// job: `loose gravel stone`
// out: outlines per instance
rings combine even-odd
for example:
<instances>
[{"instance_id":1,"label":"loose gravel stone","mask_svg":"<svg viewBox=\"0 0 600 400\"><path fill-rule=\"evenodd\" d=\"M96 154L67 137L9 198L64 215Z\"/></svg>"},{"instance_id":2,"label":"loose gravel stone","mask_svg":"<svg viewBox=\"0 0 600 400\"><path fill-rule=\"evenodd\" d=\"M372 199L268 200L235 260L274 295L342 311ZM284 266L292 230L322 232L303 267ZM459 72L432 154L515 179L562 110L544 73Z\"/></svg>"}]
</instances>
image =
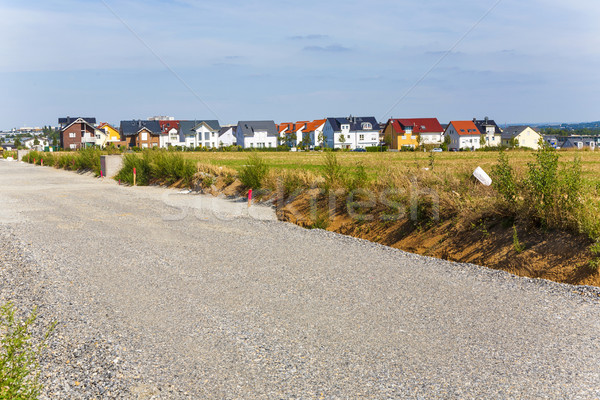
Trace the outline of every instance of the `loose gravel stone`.
<instances>
[{"instance_id":1,"label":"loose gravel stone","mask_svg":"<svg viewBox=\"0 0 600 400\"><path fill-rule=\"evenodd\" d=\"M123 188L108 180L24 164L0 162L0 221L1 299L13 301L23 311L39 305L41 325L59 321L43 363L44 398L138 398L142 399L265 398L551 398L587 399L600 397L600 292L595 288L564 285L541 280L515 277L505 272L419 256L337 234L272 221L273 210L194 194L184 194L160 188Z\"/></svg>"}]
</instances>

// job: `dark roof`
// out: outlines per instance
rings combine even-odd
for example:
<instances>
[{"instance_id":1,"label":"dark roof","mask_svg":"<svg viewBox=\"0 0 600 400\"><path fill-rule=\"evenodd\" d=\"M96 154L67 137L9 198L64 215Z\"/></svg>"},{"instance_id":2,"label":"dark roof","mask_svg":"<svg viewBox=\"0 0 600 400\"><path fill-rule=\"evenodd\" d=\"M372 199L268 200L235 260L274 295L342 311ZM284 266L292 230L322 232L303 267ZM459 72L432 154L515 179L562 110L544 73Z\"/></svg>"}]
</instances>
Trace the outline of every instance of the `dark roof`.
<instances>
[{"instance_id":1,"label":"dark roof","mask_svg":"<svg viewBox=\"0 0 600 400\"><path fill-rule=\"evenodd\" d=\"M197 121L189 120L183 120L179 122L180 135L189 135L193 133L195 134L195 132L193 132L193 128L197 125Z\"/></svg>"},{"instance_id":2,"label":"dark roof","mask_svg":"<svg viewBox=\"0 0 600 400\"><path fill-rule=\"evenodd\" d=\"M217 131L221 128L219 123L218 120L195 120L196 123L193 128L195 128L202 123L204 123L208 125L213 131Z\"/></svg>"},{"instance_id":3,"label":"dark roof","mask_svg":"<svg viewBox=\"0 0 600 400\"><path fill-rule=\"evenodd\" d=\"M126 120L120 122L120 132L125 136L131 136L135 135L143 128L145 128L152 133L157 135L161 135L161 129L159 121L153 120L154 121L146 120Z\"/></svg>"},{"instance_id":4,"label":"dark roof","mask_svg":"<svg viewBox=\"0 0 600 400\"><path fill-rule=\"evenodd\" d=\"M227 126L225 127L221 127L218 133L219 133L219 136L223 135L225 133L229 130L232 129L235 135L236 126Z\"/></svg>"},{"instance_id":5,"label":"dark roof","mask_svg":"<svg viewBox=\"0 0 600 400\"><path fill-rule=\"evenodd\" d=\"M503 132L495 122L496 121L486 118L482 120L478 120L474 118L473 121L481 134L485 134L486 132L485 126L494 126L495 130L495 134L500 134Z\"/></svg>"},{"instance_id":6,"label":"dark roof","mask_svg":"<svg viewBox=\"0 0 600 400\"><path fill-rule=\"evenodd\" d=\"M94 117L66 117L62 118L59 118L57 122L61 125L69 125L73 122L80 118L84 120L88 123L91 124L95 124L96 122L96 118Z\"/></svg>"},{"instance_id":7,"label":"dark roof","mask_svg":"<svg viewBox=\"0 0 600 400\"><path fill-rule=\"evenodd\" d=\"M511 139L517 136L525 130L531 127L524 125L520 126L510 126L505 128L502 133L502 139ZM535 131L535 129L531 128L532 129Z\"/></svg>"},{"instance_id":8,"label":"dark roof","mask_svg":"<svg viewBox=\"0 0 600 400\"><path fill-rule=\"evenodd\" d=\"M375 118L376 117L358 117L338 118L334 118L330 117L326 119L330 122L330 123L334 131L341 131L341 125L346 124L350 124L350 131L371 130L379 130L379 124ZM363 123L370 123L372 127L371 129L363 129Z\"/></svg>"},{"instance_id":9,"label":"dark roof","mask_svg":"<svg viewBox=\"0 0 600 400\"><path fill-rule=\"evenodd\" d=\"M261 131L267 131L267 136L273 136L277 137L279 136L277 128L273 120L265 120L261 121L239 121L237 126L242 132L244 136L254 136L254 131L258 130Z\"/></svg>"},{"instance_id":10,"label":"dark roof","mask_svg":"<svg viewBox=\"0 0 600 400\"><path fill-rule=\"evenodd\" d=\"M569 136L571 137L566 137L566 139L562 145L561 144L561 148L569 148L578 147L576 144L580 142L583 143L583 146L589 146L591 142L597 143L597 139L596 137L574 136Z\"/></svg>"}]
</instances>

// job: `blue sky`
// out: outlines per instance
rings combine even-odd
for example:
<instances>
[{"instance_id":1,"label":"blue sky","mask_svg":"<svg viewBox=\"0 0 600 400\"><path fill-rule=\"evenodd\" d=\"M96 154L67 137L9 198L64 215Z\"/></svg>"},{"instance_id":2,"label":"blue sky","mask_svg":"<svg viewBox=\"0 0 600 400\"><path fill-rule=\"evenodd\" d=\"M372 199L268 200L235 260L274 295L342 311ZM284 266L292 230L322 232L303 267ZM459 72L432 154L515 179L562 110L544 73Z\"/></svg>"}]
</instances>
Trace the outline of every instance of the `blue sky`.
<instances>
[{"instance_id":1,"label":"blue sky","mask_svg":"<svg viewBox=\"0 0 600 400\"><path fill-rule=\"evenodd\" d=\"M379 121L392 117L437 117L442 121L488 116L501 123L599 120L600 58L600 2L592 0L454 0L288 1L104 0L13 1L0 0L0 129L56 123L59 116L95 116L98 120L116 123L123 119L144 118L154 115L171 115L178 119L217 118L224 124L246 119L273 119L277 122L323 118L327 116L374 115Z\"/></svg>"}]
</instances>

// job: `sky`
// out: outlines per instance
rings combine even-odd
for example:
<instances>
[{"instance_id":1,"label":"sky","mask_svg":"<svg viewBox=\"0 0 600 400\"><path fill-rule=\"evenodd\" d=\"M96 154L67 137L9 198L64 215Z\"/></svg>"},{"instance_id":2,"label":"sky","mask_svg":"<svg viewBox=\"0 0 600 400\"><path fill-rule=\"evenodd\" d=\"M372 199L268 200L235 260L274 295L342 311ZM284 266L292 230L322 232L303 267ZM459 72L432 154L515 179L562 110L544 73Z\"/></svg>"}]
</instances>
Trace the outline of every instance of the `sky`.
<instances>
[{"instance_id":1,"label":"sky","mask_svg":"<svg viewBox=\"0 0 600 400\"><path fill-rule=\"evenodd\" d=\"M488 116L500 123L584 122L600 120L600 3L596 0L409 0L331 1L153 0L0 0L0 130L27 126L56 125L59 117L88 116L116 124L125 119L144 119L154 115L168 115L180 119L217 119L223 124L246 120L271 119L280 122L347 116L374 116L381 121L394 118L436 117L442 122Z\"/></svg>"}]
</instances>

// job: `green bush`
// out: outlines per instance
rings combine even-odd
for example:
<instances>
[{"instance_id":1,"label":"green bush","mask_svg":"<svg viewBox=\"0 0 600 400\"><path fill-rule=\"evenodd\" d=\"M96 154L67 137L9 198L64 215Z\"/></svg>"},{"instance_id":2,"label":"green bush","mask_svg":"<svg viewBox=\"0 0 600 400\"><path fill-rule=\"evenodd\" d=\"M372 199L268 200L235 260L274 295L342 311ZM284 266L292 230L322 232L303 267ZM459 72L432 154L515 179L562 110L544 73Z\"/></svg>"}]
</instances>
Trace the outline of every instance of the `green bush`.
<instances>
[{"instance_id":1,"label":"green bush","mask_svg":"<svg viewBox=\"0 0 600 400\"><path fill-rule=\"evenodd\" d=\"M101 159L100 161L101 152L99 149L93 148L86 148L78 151L75 155L75 169L82 171L92 171L98 176L100 175L101 165Z\"/></svg>"},{"instance_id":2,"label":"green bush","mask_svg":"<svg viewBox=\"0 0 600 400\"><path fill-rule=\"evenodd\" d=\"M304 182L300 176L297 171L283 171L281 182L283 193L284 198L289 198L289 197L297 195L299 190L303 188Z\"/></svg>"},{"instance_id":3,"label":"green bush","mask_svg":"<svg viewBox=\"0 0 600 400\"><path fill-rule=\"evenodd\" d=\"M158 150L146 150L142 153L141 157L134 153L125 154L123 161L123 167L114 178L126 183L133 184L133 169L136 168L136 185L148 185L154 180L161 180L168 184L181 180L186 184L190 184L193 177L196 172L196 168L193 161L184 159L182 154L174 152Z\"/></svg>"},{"instance_id":4,"label":"green bush","mask_svg":"<svg viewBox=\"0 0 600 400\"><path fill-rule=\"evenodd\" d=\"M0 307L0 399L13 399L18 400L37 399L41 392L42 386L39 381L39 363L38 358L56 324L51 325L42 338L35 338L32 333L34 323L37 317L35 308L26 319L22 320L16 316L16 311L11 302Z\"/></svg>"},{"instance_id":5,"label":"green bush","mask_svg":"<svg viewBox=\"0 0 600 400\"><path fill-rule=\"evenodd\" d=\"M239 178L243 186L248 189L258 189L262 188L265 179L268 173L269 168L266 162L254 151L247 159L247 163L240 171Z\"/></svg>"},{"instance_id":6,"label":"green bush","mask_svg":"<svg viewBox=\"0 0 600 400\"><path fill-rule=\"evenodd\" d=\"M366 187L368 183L368 176L365 169L364 165L358 162L354 169L349 176L346 182L346 189L350 192L358 189L362 189Z\"/></svg>"},{"instance_id":7,"label":"green bush","mask_svg":"<svg viewBox=\"0 0 600 400\"><path fill-rule=\"evenodd\" d=\"M365 147L365 150L368 152L384 152L388 150L388 146L387 145L385 146L371 146Z\"/></svg>"},{"instance_id":8,"label":"green bush","mask_svg":"<svg viewBox=\"0 0 600 400\"><path fill-rule=\"evenodd\" d=\"M343 174L341 166L338 161L336 156L334 152L330 151L325 151L324 156L324 160L323 173L325 180L325 190L328 191L342 183L343 179Z\"/></svg>"},{"instance_id":9,"label":"green bush","mask_svg":"<svg viewBox=\"0 0 600 400\"><path fill-rule=\"evenodd\" d=\"M516 203L517 188L513 170L509 163L508 157L505 151L500 151L497 164L492 167L493 186L512 207Z\"/></svg>"}]
</instances>

